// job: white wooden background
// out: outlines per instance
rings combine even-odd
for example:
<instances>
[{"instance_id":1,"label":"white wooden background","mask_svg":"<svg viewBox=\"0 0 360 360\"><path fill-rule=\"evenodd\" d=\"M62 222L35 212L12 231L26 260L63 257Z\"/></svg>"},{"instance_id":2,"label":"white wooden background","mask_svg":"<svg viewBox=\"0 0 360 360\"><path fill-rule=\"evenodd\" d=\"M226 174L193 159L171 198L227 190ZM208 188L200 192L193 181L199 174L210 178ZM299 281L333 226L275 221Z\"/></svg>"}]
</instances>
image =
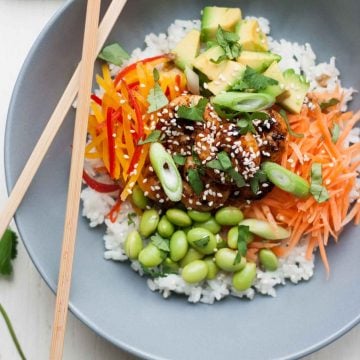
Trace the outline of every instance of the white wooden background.
<instances>
[{"instance_id":1,"label":"white wooden background","mask_svg":"<svg viewBox=\"0 0 360 360\"><path fill-rule=\"evenodd\" d=\"M18 257L15 262L15 269L14 276L8 280L0 278L0 302L4 305L12 320L22 346L28 359L42 360L47 358L50 340L53 315L54 296L40 277L30 260L21 242ZM3 165L3 143L6 115L11 93L18 73L26 55L39 32L54 13L66 1L62 0L0 0L0 67L1 71L0 80L0 205L4 203L6 195ZM117 359L126 360L133 358L102 339L70 314L68 324L65 344L64 359L69 360L113 360ZM360 327L357 327L339 340L320 351L306 358L308 360L334 360L340 359L355 360L360 359ZM0 360L17 360L18 356L7 332L3 322L0 317Z\"/></svg>"}]
</instances>

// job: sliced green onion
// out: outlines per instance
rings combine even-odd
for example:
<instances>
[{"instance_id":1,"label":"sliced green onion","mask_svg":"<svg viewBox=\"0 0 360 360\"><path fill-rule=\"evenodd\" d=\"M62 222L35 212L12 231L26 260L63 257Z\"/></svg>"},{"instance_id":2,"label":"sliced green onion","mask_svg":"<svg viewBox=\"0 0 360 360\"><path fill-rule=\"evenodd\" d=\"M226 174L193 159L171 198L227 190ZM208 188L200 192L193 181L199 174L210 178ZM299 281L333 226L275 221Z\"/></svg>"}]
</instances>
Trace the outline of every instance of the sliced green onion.
<instances>
[{"instance_id":1,"label":"sliced green onion","mask_svg":"<svg viewBox=\"0 0 360 360\"><path fill-rule=\"evenodd\" d=\"M290 232L286 229L280 226L275 226L265 221L256 219L246 219L240 222L239 226L247 226L250 232L264 239L271 240L280 240L288 238L290 236Z\"/></svg>"},{"instance_id":2,"label":"sliced green onion","mask_svg":"<svg viewBox=\"0 0 360 360\"><path fill-rule=\"evenodd\" d=\"M181 200L183 188L182 184L182 180L179 172L176 166L172 157L160 143L155 142L151 144L149 153L150 159L151 164L155 172L158 177L164 191L171 201L176 202Z\"/></svg>"},{"instance_id":3,"label":"sliced green onion","mask_svg":"<svg viewBox=\"0 0 360 360\"><path fill-rule=\"evenodd\" d=\"M265 173L267 177L274 185L283 190L294 195L301 198L305 197L309 195L310 187L309 183L304 179L296 174L277 164L272 162L264 162L262 165L262 169Z\"/></svg>"},{"instance_id":4,"label":"sliced green onion","mask_svg":"<svg viewBox=\"0 0 360 360\"><path fill-rule=\"evenodd\" d=\"M221 93L212 98L212 103L233 110L241 112L254 112L262 110L268 108L273 105L275 101L274 97L268 94L262 93L252 93L230 92L224 92L226 93Z\"/></svg>"}]
</instances>

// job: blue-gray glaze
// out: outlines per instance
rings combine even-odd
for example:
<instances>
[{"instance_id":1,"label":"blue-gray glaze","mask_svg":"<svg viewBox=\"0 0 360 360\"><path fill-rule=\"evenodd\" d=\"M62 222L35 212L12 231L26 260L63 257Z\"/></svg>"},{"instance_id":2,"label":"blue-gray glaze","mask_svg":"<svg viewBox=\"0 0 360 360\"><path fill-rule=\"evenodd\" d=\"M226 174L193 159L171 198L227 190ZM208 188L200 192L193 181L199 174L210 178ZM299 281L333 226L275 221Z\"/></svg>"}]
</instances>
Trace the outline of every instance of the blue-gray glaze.
<instances>
[{"instance_id":1,"label":"blue-gray glaze","mask_svg":"<svg viewBox=\"0 0 360 360\"><path fill-rule=\"evenodd\" d=\"M278 289L277 299L257 296L253 302L229 298L213 306L188 304L184 298L174 296L168 301L147 288L145 280L136 274L126 265L103 260L103 228L93 230L88 227L87 221L81 218L79 224L71 296L71 310L95 331L113 343L141 357L155 359L222 359L226 358L261 359L281 359L298 358L318 349L342 335L359 321L360 315L360 269L357 256L360 252L359 229L350 226L342 233L340 244L327 248L332 271L328 280L320 260L316 262L316 274L310 282ZM343 84L360 89L360 24L358 20L360 1L305 0L297 2L285 0L259 1L201 1L131 0L127 5L108 41L119 41L129 50L142 45L145 33L164 31L175 18L198 18L202 7L209 4L241 6L244 14L267 17L271 22L273 36L303 43L310 42L322 62L334 54L342 74ZM11 102L6 129L5 160L7 186L10 191L79 60L84 17L84 0L68 2L43 31L26 60L18 79ZM27 249L36 267L52 289L56 287L68 178L74 114L71 110L45 159L16 215L16 221ZM353 109L360 106L359 98L353 102ZM103 1L104 9L109 1Z\"/></svg>"}]
</instances>

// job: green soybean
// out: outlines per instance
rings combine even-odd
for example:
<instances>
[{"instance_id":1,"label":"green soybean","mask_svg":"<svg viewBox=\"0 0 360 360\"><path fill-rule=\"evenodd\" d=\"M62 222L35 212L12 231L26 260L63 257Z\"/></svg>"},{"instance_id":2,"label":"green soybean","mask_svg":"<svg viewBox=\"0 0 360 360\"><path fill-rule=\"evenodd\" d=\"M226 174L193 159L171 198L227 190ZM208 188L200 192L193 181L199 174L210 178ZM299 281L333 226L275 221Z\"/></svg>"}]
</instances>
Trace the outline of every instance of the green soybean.
<instances>
[{"instance_id":1,"label":"green soybean","mask_svg":"<svg viewBox=\"0 0 360 360\"><path fill-rule=\"evenodd\" d=\"M177 273L179 269L179 265L168 257L168 258L165 259L163 263L163 268L164 272L169 273Z\"/></svg>"},{"instance_id":2,"label":"green soybean","mask_svg":"<svg viewBox=\"0 0 360 360\"><path fill-rule=\"evenodd\" d=\"M125 241L125 252L128 257L133 260L138 258L139 254L143 247L143 244L142 239L140 235L137 230L132 230L128 235Z\"/></svg>"},{"instance_id":3,"label":"green soybean","mask_svg":"<svg viewBox=\"0 0 360 360\"><path fill-rule=\"evenodd\" d=\"M238 263L234 263L237 255L237 251L227 248L222 248L217 251L215 255L215 262L218 267L223 270L229 272L234 272L243 269L246 263L246 260L243 256Z\"/></svg>"},{"instance_id":4,"label":"green soybean","mask_svg":"<svg viewBox=\"0 0 360 360\"><path fill-rule=\"evenodd\" d=\"M198 227L196 227L192 229L187 233L187 240L191 246L193 246L195 249L204 254L211 254L215 251L217 244L216 238L215 237L213 233L206 229Z\"/></svg>"},{"instance_id":5,"label":"green soybean","mask_svg":"<svg viewBox=\"0 0 360 360\"><path fill-rule=\"evenodd\" d=\"M195 226L207 229L208 230L214 234L217 234L221 229L221 227L212 216L209 219L204 222L198 223L198 222L194 224Z\"/></svg>"},{"instance_id":6,"label":"green soybean","mask_svg":"<svg viewBox=\"0 0 360 360\"><path fill-rule=\"evenodd\" d=\"M216 212L215 217L216 220L220 225L225 226L231 226L239 224L240 221L244 218L243 214L241 210L235 207L223 207Z\"/></svg>"},{"instance_id":7,"label":"green soybean","mask_svg":"<svg viewBox=\"0 0 360 360\"><path fill-rule=\"evenodd\" d=\"M284 228L280 226L274 226L267 222L262 220L254 219L245 219L239 224L241 225L248 226L250 232L263 238L269 240L279 240L288 238L290 236L290 232Z\"/></svg>"},{"instance_id":8,"label":"green soybean","mask_svg":"<svg viewBox=\"0 0 360 360\"><path fill-rule=\"evenodd\" d=\"M139 228L141 236L148 237L156 231L158 223L159 223L159 215L158 213L155 209L145 210L141 217Z\"/></svg>"},{"instance_id":9,"label":"green soybean","mask_svg":"<svg viewBox=\"0 0 360 360\"><path fill-rule=\"evenodd\" d=\"M193 248L189 248L186 254L182 259L180 262L180 267L183 268L188 264L196 260L202 259L204 256L204 254L200 253L200 252Z\"/></svg>"},{"instance_id":10,"label":"green soybean","mask_svg":"<svg viewBox=\"0 0 360 360\"><path fill-rule=\"evenodd\" d=\"M165 214L164 216L162 216L159 222L157 227L157 231L162 237L166 238L170 238L170 237L174 232L174 226L167 218Z\"/></svg>"},{"instance_id":11,"label":"green soybean","mask_svg":"<svg viewBox=\"0 0 360 360\"><path fill-rule=\"evenodd\" d=\"M268 249L261 249L259 253L259 259L260 263L264 268L265 270L269 271L273 271L277 270L279 263L277 256L270 250Z\"/></svg>"},{"instance_id":12,"label":"green soybean","mask_svg":"<svg viewBox=\"0 0 360 360\"><path fill-rule=\"evenodd\" d=\"M228 231L227 236L227 244L230 248L235 249L237 249L238 237L238 226L234 226ZM252 234L251 233L251 237L250 237L248 242L246 243L250 243L253 239L254 238Z\"/></svg>"},{"instance_id":13,"label":"green soybean","mask_svg":"<svg viewBox=\"0 0 360 360\"><path fill-rule=\"evenodd\" d=\"M166 215L169 221L173 224L180 227L186 227L191 225L192 221L188 214L184 211L180 209L172 208L174 209L171 209L167 210Z\"/></svg>"},{"instance_id":14,"label":"green soybean","mask_svg":"<svg viewBox=\"0 0 360 360\"><path fill-rule=\"evenodd\" d=\"M254 263L247 263L244 268L240 271L236 272L233 276L232 281L232 283L235 289L239 291L244 291L251 287L252 284L256 276L256 264Z\"/></svg>"},{"instance_id":15,"label":"green soybean","mask_svg":"<svg viewBox=\"0 0 360 360\"><path fill-rule=\"evenodd\" d=\"M170 258L174 261L178 261L184 258L188 250L188 244L187 237L184 231L180 230L177 230L171 237L169 246L170 248Z\"/></svg>"},{"instance_id":16,"label":"green soybean","mask_svg":"<svg viewBox=\"0 0 360 360\"><path fill-rule=\"evenodd\" d=\"M138 259L141 264L146 267L153 267L157 266L163 261L166 256L165 252L157 248L154 244L150 243L144 248L143 248L139 254Z\"/></svg>"},{"instance_id":17,"label":"green soybean","mask_svg":"<svg viewBox=\"0 0 360 360\"><path fill-rule=\"evenodd\" d=\"M207 277L208 271L208 267L207 265L204 261L200 260L196 260L186 265L182 271L181 275L184 280L189 283L197 283L203 280Z\"/></svg>"},{"instance_id":18,"label":"green soybean","mask_svg":"<svg viewBox=\"0 0 360 360\"><path fill-rule=\"evenodd\" d=\"M204 222L208 220L211 216L211 213L209 212L202 212L194 210L190 210L189 209L188 214L193 221L198 222Z\"/></svg>"},{"instance_id":19,"label":"green soybean","mask_svg":"<svg viewBox=\"0 0 360 360\"><path fill-rule=\"evenodd\" d=\"M208 280L211 280L215 278L219 270L219 269L215 263L212 257L208 257L203 260L206 264L208 268L208 272L207 277Z\"/></svg>"},{"instance_id":20,"label":"green soybean","mask_svg":"<svg viewBox=\"0 0 360 360\"><path fill-rule=\"evenodd\" d=\"M148 204L148 200L144 194L144 193L137 184L136 186L134 186L132 193L132 200L135 206L136 206L141 209L145 209Z\"/></svg>"}]
</instances>

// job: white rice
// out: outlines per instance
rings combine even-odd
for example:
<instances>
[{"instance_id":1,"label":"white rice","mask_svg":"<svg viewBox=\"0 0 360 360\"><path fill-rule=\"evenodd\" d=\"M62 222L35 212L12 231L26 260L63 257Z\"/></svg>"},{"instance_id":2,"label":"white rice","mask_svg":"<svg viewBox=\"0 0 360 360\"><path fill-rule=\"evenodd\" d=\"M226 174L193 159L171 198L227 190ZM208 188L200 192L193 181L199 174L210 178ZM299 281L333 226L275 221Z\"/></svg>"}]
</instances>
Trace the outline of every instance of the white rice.
<instances>
[{"instance_id":1,"label":"white rice","mask_svg":"<svg viewBox=\"0 0 360 360\"><path fill-rule=\"evenodd\" d=\"M244 297L251 299L258 293L276 297L276 286L283 285L288 281L296 284L300 281L307 281L313 276L314 268L314 257L310 260L305 259L306 245L300 244L285 258L281 258L278 270L271 272L264 272L258 269L256 279L252 287L244 292L238 292L232 287L230 275L220 272L214 280L209 280L195 285L191 285L185 282L180 275L172 274L162 277L147 280L147 284L151 290L160 292L165 299L173 293L185 294L190 302L199 302L211 304L222 299L227 296ZM109 260L122 261L128 260L123 248L127 233L137 227L139 220L137 216L132 217L133 223L129 223L127 214L132 213L133 209L129 201L122 204L121 210L115 222L107 221L106 216L115 202L113 194L101 194L87 187L82 192L81 197L83 201L83 215L89 219L89 226L94 227L104 223L106 227L106 233L103 238L105 243L104 257ZM316 57L309 43L304 44L292 43L283 39L275 40L269 36L269 49L283 57L279 64L282 70L292 68L299 74L303 74L310 83L310 89L316 91L333 91L337 85L341 86L338 70L333 56L328 63L316 63ZM177 20L169 26L167 33L150 34L145 37L145 49L138 48L133 51L129 60L124 66L140 59L169 52L188 31L200 28L200 20L192 21ZM360 130L357 128L352 130L346 141L350 143L359 142ZM351 100L354 89L344 89L343 112L347 107L347 103ZM264 33L269 34L270 30L269 21L264 18L257 18ZM130 266L142 276L144 271L138 261L132 261ZM357 187L352 194L353 199L359 198L360 192L360 180ZM115 75L121 68L110 64L112 75ZM102 92L99 88L95 93L101 97ZM89 169L94 165L90 164Z\"/></svg>"}]
</instances>

